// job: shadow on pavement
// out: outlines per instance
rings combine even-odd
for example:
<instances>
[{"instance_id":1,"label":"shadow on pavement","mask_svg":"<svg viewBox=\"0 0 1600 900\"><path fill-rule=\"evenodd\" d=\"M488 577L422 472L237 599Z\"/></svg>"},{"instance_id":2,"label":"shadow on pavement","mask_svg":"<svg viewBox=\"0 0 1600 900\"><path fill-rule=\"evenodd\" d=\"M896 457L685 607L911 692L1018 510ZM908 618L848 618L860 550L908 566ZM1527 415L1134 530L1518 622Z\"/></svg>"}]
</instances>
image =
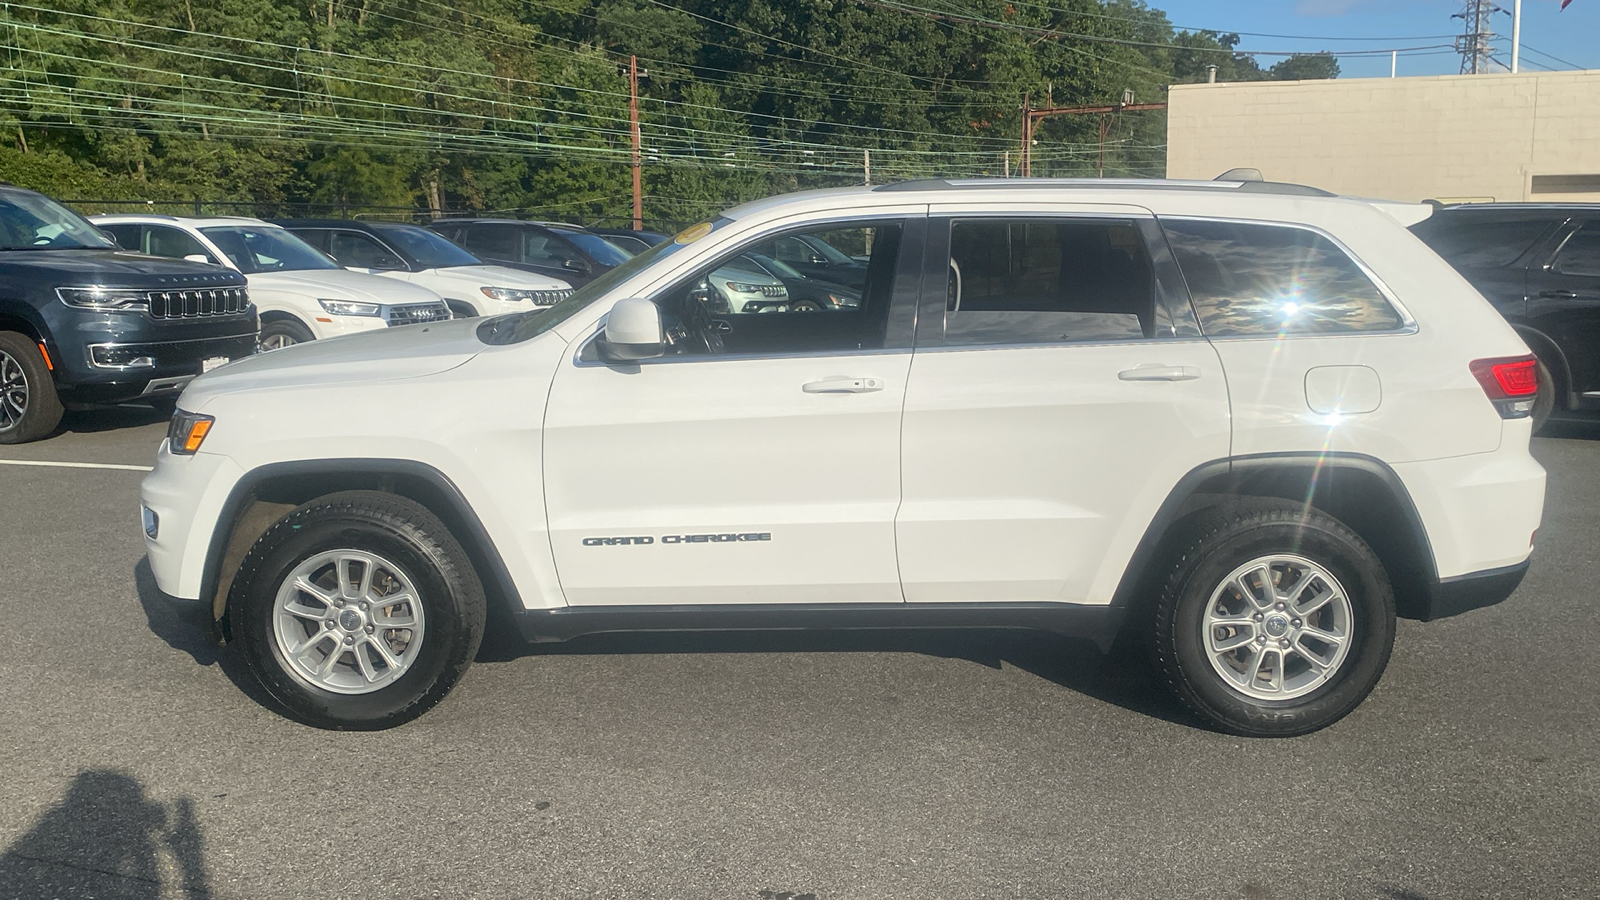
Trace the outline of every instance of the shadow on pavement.
<instances>
[{"instance_id":1,"label":"shadow on pavement","mask_svg":"<svg viewBox=\"0 0 1600 900\"><path fill-rule=\"evenodd\" d=\"M211 897L202 833L193 813L193 802L185 796L167 804L148 798L141 783L127 773L105 770L85 770L76 775L65 796L39 819L36 825L0 854L0 880L5 897L23 900L75 897L116 898L120 900L138 900L176 895L194 899Z\"/></svg>"},{"instance_id":2,"label":"shadow on pavement","mask_svg":"<svg viewBox=\"0 0 1600 900\"><path fill-rule=\"evenodd\" d=\"M1205 727L1172 697L1149 662L1136 649L1119 646L1105 655L1092 642L1021 629L908 630L848 630L628 633L587 635L564 643L526 645L511 625L500 626L492 616L478 663L504 662L532 655L555 655L771 653L913 653L974 663L997 672L1006 664L1079 693L1157 719L1196 728Z\"/></svg>"},{"instance_id":3,"label":"shadow on pavement","mask_svg":"<svg viewBox=\"0 0 1600 900\"><path fill-rule=\"evenodd\" d=\"M200 666L216 665L233 684L252 699L266 707L276 709L276 705L244 666L238 654L230 651L218 643L210 617L210 609L203 604L177 600L163 593L157 585L147 558L142 557L135 567L134 576L140 603L146 616L150 631L174 649L187 653Z\"/></svg>"},{"instance_id":4,"label":"shadow on pavement","mask_svg":"<svg viewBox=\"0 0 1600 900\"><path fill-rule=\"evenodd\" d=\"M168 412L145 406L124 405L114 407L66 412L55 433L96 433L141 426L168 421L172 415Z\"/></svg>"},{"instance_id":5,"label":"shadow on pavement","mask_svg":"<svg viewBox=\"0 0 1600 900\"><path fill-rule=\"evenodd\" d=\"M1545 438L1586 440L1600 440L1600 419L1566 418L1552 418L1540 432L1538 437Z\"/></svg>"}]
</instances>

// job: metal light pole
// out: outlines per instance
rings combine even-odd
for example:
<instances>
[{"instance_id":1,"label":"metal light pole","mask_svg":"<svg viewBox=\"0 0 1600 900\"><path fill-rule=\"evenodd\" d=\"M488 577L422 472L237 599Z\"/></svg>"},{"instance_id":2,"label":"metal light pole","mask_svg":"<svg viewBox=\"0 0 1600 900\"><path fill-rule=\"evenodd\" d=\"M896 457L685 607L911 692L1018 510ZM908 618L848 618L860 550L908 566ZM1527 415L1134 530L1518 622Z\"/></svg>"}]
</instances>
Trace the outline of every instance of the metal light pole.
<instances>
[{"instance_id":1,"label":"metal light pole","mask_svg":"<svg viewBox=\"0 0 1600 900\"><path fill-rule=\"evenodd\" d=\"M1519 69L1520 49L1520 35L1522 0L1515 0L1513 10L1512 45L1510 69L1511 73L1517 73Z\"/></svg>"}]
</instances>

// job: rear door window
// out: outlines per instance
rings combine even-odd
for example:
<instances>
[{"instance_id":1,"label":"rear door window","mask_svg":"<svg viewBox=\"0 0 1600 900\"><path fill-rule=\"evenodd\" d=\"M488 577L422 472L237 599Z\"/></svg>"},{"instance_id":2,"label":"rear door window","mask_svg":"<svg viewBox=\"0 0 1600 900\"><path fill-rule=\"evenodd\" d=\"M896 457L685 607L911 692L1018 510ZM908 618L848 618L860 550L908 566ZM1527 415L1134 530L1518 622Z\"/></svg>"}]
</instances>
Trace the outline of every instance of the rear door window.
<instances>
[{"instance_id":1,"label":"rear door window","mask_svg":"<svg viewBox=\"0 0 1600 900\"><path fill-rule=\"evenodd\" d=\"M1208 220L1162 219L1162 224L1184 277L1203 330L1210 336L1239 336L1349 333L1397 330L1405 323L1402 317L1360 265L1328 238L1305 228L1269 224Z\"/></svg>"},{"instance_id":2,"label":"rear door window","mask_svg":"<svg viewBox=\"0 0 1600 900\"><path fill-rule=\"evenodd\" d=\"M116 224L99 224L97 227L111 235L116 242L122 249L135 252L143 252L141 237L142 225L135 223L118 223Z\"/></svg>"},{"instance_id":3,"label":"rear door window","mask_svg":"<svg viewBox=\"0 0 1600 900\"><path fill-rule=\"evenodd\" d=\"M178 228L151 225L146 227L147 254L173 258L182 258L193 255L204 256L208 261L215 262L213 255L196 239L188 233Z\"/></svg>"},{"instance_id":4,"label":"rear door window","mask_svg":"<svg viewBox=\"0 0 1600 900\"><path fill-rule=\"evenodd\" d=\"M946 290L945 345L1020 344L1141 339L1154 334L1155 284L1151 262L1133 220L1088 217L1011 220L969 219L952 221Z\"/></svg>"}]
</instances>

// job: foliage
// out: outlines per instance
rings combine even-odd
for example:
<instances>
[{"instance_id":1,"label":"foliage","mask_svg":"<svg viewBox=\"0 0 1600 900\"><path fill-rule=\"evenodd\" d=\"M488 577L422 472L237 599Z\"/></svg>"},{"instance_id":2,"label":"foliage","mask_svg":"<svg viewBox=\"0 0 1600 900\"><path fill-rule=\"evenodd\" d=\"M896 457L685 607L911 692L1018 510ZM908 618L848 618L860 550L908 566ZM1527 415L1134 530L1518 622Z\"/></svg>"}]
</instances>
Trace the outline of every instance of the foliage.
<instances>
[{"instance_id":1,"label":"foliage","mask_svg":"<svg viewBox=\"0 0 1600 900\"><path fill-rule=\"evenodd\" d=\"M7 65L0 81L0 177L69 198L247 202L278 210L290 204L529 212L588 221L623 220L629 215L631 155L626 66L635 55L643 72L640 109L647 216L666 225L700 218L727 204L783 190L861 182L869 156L873 180L1017 172L1021 106L1115 104L1130 89L1137 102L1158 102L1169 83L1205 80L1212 64L1220 80L1337 77L1337 62L1328 55L1296 56L1265 69L1236 50L1238 35L1175 31L1162 13L1137 0L740 0L107 0L24 0L0 10ZM1157 111L1110 116L1102 148L1099 116L1052 116L1037 128L1033 172L1048 175L1159 175L1163 169L1164 117Z\"/></svg>"}]
</instances>

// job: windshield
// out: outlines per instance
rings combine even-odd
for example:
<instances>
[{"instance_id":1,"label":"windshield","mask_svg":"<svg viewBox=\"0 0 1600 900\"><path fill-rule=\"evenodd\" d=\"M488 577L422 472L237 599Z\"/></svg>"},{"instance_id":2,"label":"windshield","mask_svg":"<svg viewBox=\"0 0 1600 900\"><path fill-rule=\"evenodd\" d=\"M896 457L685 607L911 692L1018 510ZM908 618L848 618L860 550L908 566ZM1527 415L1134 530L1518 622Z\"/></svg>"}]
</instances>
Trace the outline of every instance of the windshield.
<instances>
[{"instance_id":1,"label":"windshield","mask_svg":"<svg viewBox=\"0 0 1600 900\"><path fill-rule=\"evenodd\" d=\"M85 219L55 201L31 192L6 190L0 192L0 250L95 249L117 249L117 244L106 237Z\"/></svg>"},{"instance_id":2,"label":"windshield","mask_svg":"<svg viewBox=\"0 0 1600 900\"><path fill-rule=\"evenodd\" d=\"M241 225L209 227L200 229L234 264L240 272L247 274L286 271L339 269L338 263L281 227Z\"/></svg>"},{"instance_id":3,"label":"windshield","mask_svg":"<svg viewBox=\"0 0 1600 900\"><path fill-rule=\"evenodd\" d=\"M465 250L436 233L417 226L400 224L374 223L371 227L412 258L416 264L423 268L481 265L482 261Z\"/></svg>"},{"instance_id":4,"label":"windshield","mask_svg":"<svg viewBox=\"0 0 1600 900\"><path fill-rule=\"evenodd\" d=\"M745 255L753 260L769 273L780 278L791 279L806 279L804 275L786 263L766 255L751 253Z\"/></svg>"},{"instance_id":5,"label":"windshield","mask_svg":"<svg viewBox=\"0 0 1600 900\"><path fill-rule=\"evenodd\" d=\"M609 267L619 266L631 259L630 254L601 237L585 232L558 230L558 233L570 241L602 265Z\"/></svg>"},{"instance_id":6,"label":"windshield","mask_svg":"<svg viewBox=\"0 0 1600 900\"><path fill-rule=\"evenodd\" d=\"M806 236L804 240L831 264L840 265L849 265L855 263L850 257L820 238L812 236Z\"/></svg>"},{"instance_id":7,"label":"windshield","mask_svg":"<svg viewBox=\"0 0 1600 900\"><path fill-rule=\"evenodd\" d=\"M477 332L479 339L490 345L512 344L525 341L550 330L605 295L616 285L732 220L720 217L717 221L684 231L685 236L700 228L705 229L685 242L670 240L659 244L623 262L577 290L569 297L544 310L536 310L492 318L484 322Z\"/></svg>"}]
</instances>

